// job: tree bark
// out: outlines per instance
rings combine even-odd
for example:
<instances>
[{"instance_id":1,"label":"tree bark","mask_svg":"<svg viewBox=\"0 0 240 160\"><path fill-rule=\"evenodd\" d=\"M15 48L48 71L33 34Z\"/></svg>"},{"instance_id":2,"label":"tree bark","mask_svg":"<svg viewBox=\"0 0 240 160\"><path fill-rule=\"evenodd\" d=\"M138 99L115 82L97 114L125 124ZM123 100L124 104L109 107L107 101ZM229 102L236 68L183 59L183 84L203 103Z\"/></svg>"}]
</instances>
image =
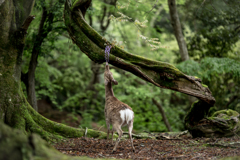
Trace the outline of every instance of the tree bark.
<instances>
[{"instance_id":1,"label":"tree bark","mask_svg":"<svg viewBox=\"0 0 240 160\"><path fill-rule=\"evenodd\" d=\"M189 57L187 48L186 43L183 36L181 25L178 14L177 9L176 3L175 0L168 0L169 11L170 13L171 21L174 31L175 36L177 40L179 48L182 61L185 61L189 59Z\"/></svg>"},{"instance_id":2,"label":"tree bark","mask_svg":"<svg viewBox=\"0 0 240 160\"><path fill-rule=\"evenodd\" d=\"M72 39L78 46L89 58L95 62L100 63L105 62L104 54L105 44L113 45L111 50L110 59L109 63L117 67L125 70L130 72L146 81L151 83L159 87L173 90L181 92L190 95L194 96L212 105L215 103L215 100L208 88L201 84L201 80L197 78L186 75L172 65L167 63L152 60L145 58L129 53L114 45L109 42L100 35L92 28L87 24L84 18L86 11L90 4L92 0L79 0L73 4L68 0L66 0L64 12L64 18L66 27L67 26L69 34Z\"/></svg>"},{"instance_id":3,"label":"tree bark","mask_svg":"<svg viewBox=\"0 0 240 160\"><path fill-rule=\"evenodd\" d=\"M33 0L29 0L18 2L11 0L3 1L0 5L0 31L1 29L0 36L0 120L12 125L15 125L15 123L12 119L19 109L21 104L24 103L22 97L20 81L21 71L22 54L24 46L24 41L27 29L34 17L29 15L31 11L33 4ZM21 8L21 11L17 9L15 8Z\"/></svg>"},{"instance_id":4,"label":"tree bark","mask_svg":"<svg viewBox=\"0 0 240 160\"><path fill-rule=\"evenodd\" d=\"M171 127L168 121L164 111L161 105L162 104L159 104L153 97L152 99L153 103L158 107L160 113L161 113L164 123L166 126L169 132L173 132L172 131Z\"/></svg>"}]
</instances>

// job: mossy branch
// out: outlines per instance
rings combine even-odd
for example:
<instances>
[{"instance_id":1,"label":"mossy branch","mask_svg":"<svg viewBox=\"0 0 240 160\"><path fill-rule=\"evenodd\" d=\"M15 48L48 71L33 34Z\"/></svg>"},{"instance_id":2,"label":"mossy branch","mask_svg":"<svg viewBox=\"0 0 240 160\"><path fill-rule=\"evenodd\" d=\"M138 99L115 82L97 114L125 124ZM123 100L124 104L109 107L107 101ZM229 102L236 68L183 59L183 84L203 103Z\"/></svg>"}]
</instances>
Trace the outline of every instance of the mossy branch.
<instances>
[{"instance_id":1,"label":"mossy branch","mask_svg":"<svg viewBox=\"0 0 240 160\"><path fill-rule=\"evenodd\" d=\"M111 50L110 61L109 63L117 67L125 70L130 72L146 81L151 83L159 87L173 90L181 92L189 95L194 96L212 105L216 102L210 91L207 87L202 86L201 80L184 74L174 66L168 63L157 61L152 60L139 56L130 53L122 49L117 46L113 46ZM76 43L81 50L83 52L92 60L97 63L101 63L105 62L104 55L105 44L112 44L109 42L86 23L84 15L92 0L79 0L72 5L71 0L66 0L64 12L64 16L65 24L72 39L74 43Z\"/></svg>"},{"instance_id":2,"label":"mossy branch","mask_svg":"<svg viewBox=\"0 0 240 160\"><path fill-rule=\"evenodd\" d=\"M32 132L40 134L43 138L51 141L53 136L50 135L59 136L56 138L67 138L80 137L85 136L85 129L76 128L68 126L55 122L52 121L44 117L39 114L27 103L27 109L30 114L26 114L31 116L28 119L33 127L29 127ZM106 138L107 134L105 132L88 129L87 135L86 136L88 137L99 138L101 139Z\"/></svg>"},{"instance_id":3,"label":"mossy branch","mask_svg":"<svg viewBox=\"0 0 240 160\"><path fill-rule=\"evenodd\" d=\"M11 127L19 129L23 131L27 134L31 133L35 133L39 134L43 138L48 141L57 141L65 138L69 138L80 137L84 136L92 138L106 139L108 135L104 132L91 129L87 129L87 133L85 136L85 129L76 128L72 127L52 121L44 117L32 108L25 98L26 97L22 97L22 101L20 107L16 108L16 111L14 111L14 115L13 117ZM23 93L21 90L20 94L23 95ZM118 136L114 135L115 139Z\"/></svg>"}]
</instances>

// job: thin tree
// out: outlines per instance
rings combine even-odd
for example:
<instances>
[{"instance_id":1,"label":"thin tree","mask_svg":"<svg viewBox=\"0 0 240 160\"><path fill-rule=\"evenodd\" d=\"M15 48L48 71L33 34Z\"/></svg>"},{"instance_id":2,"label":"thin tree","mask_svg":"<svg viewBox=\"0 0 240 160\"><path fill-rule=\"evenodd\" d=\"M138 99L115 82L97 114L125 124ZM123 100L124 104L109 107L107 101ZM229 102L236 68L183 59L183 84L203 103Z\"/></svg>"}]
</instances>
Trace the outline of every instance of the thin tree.
<instances>
[{"instance_id":1,"label":"thin tree","mask_svg":"<svg viewBox=\"0 0 240 160\"><path fill-rule=\"evenodd\" d=\"M187 48L182 31L181 25L177 10L176 1L174 0L168 0L169 12L170 12L171 22L172 25L174 30L174 34L177 40L182 61L185 61L189 59L188 49Z\"/></svg>"},{"instance_id":2,"label":"thin tree","mask_svg":"<svg viewBox=\"0 0 240 160\"><path fill-rule=\"evenodd\" d=\"M170 133L172 130L167 118L163 108L161 104L157 102L158 101L153 98L152 99L153 103L156 105L159 110L160 114L161 113L164 123L167 128Z\"/></svg>"}]
</instances>

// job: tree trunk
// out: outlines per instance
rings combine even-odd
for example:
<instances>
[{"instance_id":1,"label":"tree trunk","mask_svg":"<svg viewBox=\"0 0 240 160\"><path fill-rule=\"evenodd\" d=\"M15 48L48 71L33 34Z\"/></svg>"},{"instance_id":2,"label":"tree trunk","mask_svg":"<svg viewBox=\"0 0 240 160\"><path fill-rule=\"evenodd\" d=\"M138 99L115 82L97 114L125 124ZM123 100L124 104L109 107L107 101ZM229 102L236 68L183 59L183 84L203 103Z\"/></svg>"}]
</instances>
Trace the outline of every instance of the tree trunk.
<instances>
[{"instance_id":1,"label":"tree trunk","mask_svg":"<svg viewBox=\"0 0 240 160\"><path fill-rule=\"evenodd\" d=\"M20 78L21 74L21 68L22 54L24 46L26 32L31 22L34 18L33 16L29 16L33 5L34 0L29 0L18 2L11 0L7 0L0 3L0 30L3 32L0 32L0 120L12 127L17 128L25 132L36 133L40 134L44 138L51 141L57 140L64 137L80 137L84 135L86 129L78 129L54 122L50 121L39 114L31 107L25 98L23 92L21 88L21 82ZM87 133L87 137L94 137L105 138L107 133L96 131L89 129Z\"/></svg>"},{"instance_id":2,"label":"tree trunk","mask_svg":"<svg viewBox=\"0 0 240 160\"><path fill-rule=\"evenodd\" d=\"M35 88L35 72L37 65L38 61L37 63L38 56L40 52L42 43L52 29L52 25L54 16L52 13L47 11L46 7L41 8L43 9L42 15L39 27L37 36L36 37L32 51L32 53L28 71L27 74L27 81L24 81L27 89L28 101L33 108L37 111L38 111L37 101L36 97ZM47 20L48 20L49 25L47 25L45 24ZM45 28L44 26L45 25Z\"/></svg>"},{"instance_id":3,"label":"tree trunk","mask_svg":"<svg viewBox=\"0 0 240 160\"><path fill-rule=\"evenodd\" d=\"M37 62L38 56L40 52L41 45L43 41L43 40L47 35L48 34L43 35L44 30L43 28L45 20L46 22L47 15L47 11L45 7L43 7L43 11L42 16L40 23L38 32L37 37L34 43L34 46L33 46L31 58L27 75L27 84L25 84L27 89L27 91L28 101L33 108L37 111L38 111L36 96L35 89L35 71L37 66Z\"/></svg>"},{"instance_id":4,"label":"tree trunk","mask_svg":"<svg viewBox=\"0 0 240 160\"><path fill-rule=\"evenodd\" d=\"M173 132L172 131L171 127L168 121L164 111L161 105L153 98L152 99L153 103L158 107L160 113L161 113L164 123L166 126L169 132Z\"/></svg>"},{"instance_id":5,"label":"tree trunk","mask_svg":"<svg viewBox=\"0 0 240 160\"><path fill-rule=\"evenodd\" d=\"M0 3L0 30L3 32L0 32L1 36L0 37L0 94L0 119L9 124L13 126L16 125L12 118L16 118L20 122L24 118L19 117L21 108L24 103L23 93L22 92L20 82L21 70L22 54L24 46L24 40L27 29L31 22L34 18L33 16L29 16L32 8L33 2L32 0L28 0L20 3L16 3L12 0L8 0ZM22 8L22 10L18 10L15 8ZM23 125L22 130L24 126Z\"/></svg>"},{"instance_id":6,"label":"tree trunk","mask_svg":"<svg viewBox=\"0 0 240 160\"><path fill-rule=\"evenodd\" d=\"M132 73L146 81L147 81L159 87L173 90L181 92L190 95L194 96L212 105L215 103L215 100L208 88L201 84L201 80L197 78L186 75L172 65L167 63L152 60L145 58L129 53L122 49L117 46L113 46L110 53L109 63L119 68L123 69ZM89 58L95 62L100 63L105 62L104 54L105 44L111 45L111 42L109 42L104 38L100 35L92 28L87 24L84 18L86 12L92 0L79 0L72 5L70 1L67 0L65 4L64 15L65 24L72 39L79 47Z\"/></svg>"},{"instance_id":7,"label":"tree trunk","mask_svg":"<svg viewBox=\"0 0 240 160\"><path fill-rule=\"evenodd\" d=\"M168 4L170 13L171 21L174 31L175 36L177 40L179 48L182 61L188 60L189 58L187 47L182 33L182 30L179 18L177 11L177 8L175 0L168 0Z\"/></svg>"}]
</instances>

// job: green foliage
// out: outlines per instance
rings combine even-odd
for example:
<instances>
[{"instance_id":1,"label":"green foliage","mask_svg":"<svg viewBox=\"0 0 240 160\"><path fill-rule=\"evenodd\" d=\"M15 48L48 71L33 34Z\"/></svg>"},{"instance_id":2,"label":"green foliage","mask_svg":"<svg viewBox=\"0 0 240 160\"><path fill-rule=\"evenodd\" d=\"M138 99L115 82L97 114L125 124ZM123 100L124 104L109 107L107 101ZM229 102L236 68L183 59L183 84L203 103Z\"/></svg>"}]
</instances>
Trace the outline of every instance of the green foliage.
<instances>
[{"instance_id":1,"label":"green foliage","mask_svg":"<svg viewBox=\"0 0 240 160\"><path fill-rule=\"evenodd\" d=\"M92 114L86 111L84 111L81 113L83 120L81 121L81 125L79 127L85 128L86 127L91 127L91 124L93 116Z\"/></svg>"},{"instance_id":2,"label":"green foliage","mask_svg":"<svg viewBox=\"0 0 240 160\"><path fill-rule=\"evenodd\" d=\"M203 58L200 63L198 63L192 60L187 61L183 62L176 66L180 69L180 70L189 75L196 76L202 79L202 83L206 84L210 89L212 93L216 99L216 105L217 109L223 109L228 108L236 110L239 112L240 111L239 109L240 97L238 96L240 92L240 64L238 60L234 60L229 58Z\"/></svg>"},{"instance_id":3,"label":"green foliage","mask_svg":"<svg viewBox=\"0 0 240 160\"><path fill-rule=\"evenodd\" d=\"M230 55L233 50L234 46L239 39L239 24L240 8L239 1L199 1L187 1L185 7L185 13L190 16L187 23L188 23L194 33L192 36L187 37L189 40L188 47L190 56L192 56L197 59L208 56L215 57L225 57Z\"/></svg>"}]
</instances>

